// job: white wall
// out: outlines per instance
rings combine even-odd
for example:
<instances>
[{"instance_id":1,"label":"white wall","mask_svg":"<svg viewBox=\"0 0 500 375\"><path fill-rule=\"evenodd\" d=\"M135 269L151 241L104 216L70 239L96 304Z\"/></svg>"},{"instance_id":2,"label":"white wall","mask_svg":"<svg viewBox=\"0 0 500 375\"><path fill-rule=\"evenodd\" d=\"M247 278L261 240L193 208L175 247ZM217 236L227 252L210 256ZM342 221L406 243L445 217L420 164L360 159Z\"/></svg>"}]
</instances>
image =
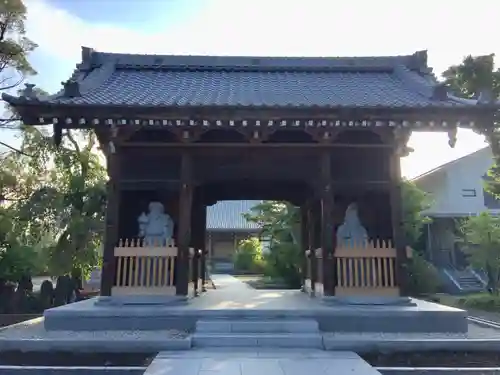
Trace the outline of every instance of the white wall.
<instances>
[{"instance_id":1,"label":"white wall","mask_svg":"<svg viewBox=\"0 0 500 375\"><path fill-rule=\"evenodd\" d=\"M484 182L483 178L492 164L492 155L489 148L485 148L467 156L452 162L414 181L423 190L430 194L433 203L430 209L425 213L431 216L460 216L475 215L488 209L484 204L484 198L483 194ZM466 190L476 191L474 197L468 197ZM491 210L492 213L499 213L500 210Z\"/></svg>"}]
</instances>

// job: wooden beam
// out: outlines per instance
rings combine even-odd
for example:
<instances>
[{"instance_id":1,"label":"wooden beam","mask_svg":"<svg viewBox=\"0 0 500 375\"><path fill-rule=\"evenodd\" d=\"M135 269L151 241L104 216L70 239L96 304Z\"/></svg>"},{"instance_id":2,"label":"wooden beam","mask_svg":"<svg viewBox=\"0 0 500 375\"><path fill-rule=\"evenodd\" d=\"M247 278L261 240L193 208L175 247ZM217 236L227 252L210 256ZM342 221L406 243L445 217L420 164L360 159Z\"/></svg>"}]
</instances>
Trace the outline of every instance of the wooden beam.
<instances>
[{"instance_id":1,"label":"wooden beam","mask_svg":"<svg viewBox=\"0 0 500 375\"><path fill-rule=\"evenodd\" d=\"M329 148L391 148L391 145L383 144L355 144L333 143L223 143L219 142L215 143L177 143L155 142L125 142L122 147L129 148L178 148L201 149L209 149L232 148L240 149L261 148L279 148L302 149Z\"/></svg>"},{"instance_id":2,"label":"wooden beam","mask_svg":"<svg viewBox=\"0 0 500 375\"><path fill-rule=\"evenodd\" d=\"M202 119L215 121L270 120L280 121L285 119L292 121L301 120L306 121L319 119L320 120L362 121L366 120L395 121L413 120L420 121L441 119L449 122L456 121L475 120L479 124L479 117L484 117L497 112L497 105L471 106L442 106L417 108L413 107L361 107L357 106L321 108L315 107L304 108L300 107L268 107L250 106L246 107L230 106L169 106L85 105L72 104L70 105L52 104L41 102L31 102L16 107L28 124L39 123L38 118L43 117L48 119L57 118L63 120L67 117L78 119L85 117L91 119L140 119L170 119L174 121L181 120L189 121ZM73 127L80 126L79 121L73 121ZM90 121L87 127L92 127Z\"/></svg>"}]
</instances>

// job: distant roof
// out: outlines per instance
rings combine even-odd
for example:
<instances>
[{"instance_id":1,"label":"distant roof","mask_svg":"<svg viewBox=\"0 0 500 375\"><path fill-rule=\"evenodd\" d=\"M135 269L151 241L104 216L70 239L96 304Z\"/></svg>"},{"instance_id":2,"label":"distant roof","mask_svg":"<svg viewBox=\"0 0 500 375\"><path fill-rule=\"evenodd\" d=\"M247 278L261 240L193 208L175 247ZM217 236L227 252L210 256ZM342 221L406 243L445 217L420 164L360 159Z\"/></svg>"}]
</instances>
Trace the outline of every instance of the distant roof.
<instances>
[{"instance_id":1,"label":"distant roof","mask_svg":"<svg viewBox=\"0 0 500 375\"><path fill-rule=\"evenodd\" d=\"M220 201L213 205L207 208L207 230L214 230L255 231L259 230L259 226L254 223L247 221L243 216L244 213L249 213L253 207L262 202L263 201L249 200L245 200L241 201Z\"/></svg>"},{"instance_id":2,"label":"distant roof","mask_svg":"<svg viewBox=\"0 0 500 375\"><path fill-rule=\"evenodd\" d=\"M489 151L491 147L487 146L468 154L441 165L428 171L417 176L410 180L416 182L429 176L434 175L443 171L463 160L477 154Z\"/></svg>"},{"instance_id":3,"label":"distant roof","mask_svg":"<svg viewBox=\"0 0 500 375\"><path fill-rule=\"evenodd\" d=\"M23 96L17 98L4 93L2 98L13 105L49 104L70 105L152 107L176 106L181 107L301 107L314 108L357 107L370 108L387 107L404 108L427 107L456 107L474 105L478 101L461 99L451 96L433 77L427 63L427 51L422 51L406 56L368 57L241 57L219 56L168 56L103 53L84 47L82 51L82 60L61 93L45 98L36 97L30 85Z\"/></svg>"}]
</instances>

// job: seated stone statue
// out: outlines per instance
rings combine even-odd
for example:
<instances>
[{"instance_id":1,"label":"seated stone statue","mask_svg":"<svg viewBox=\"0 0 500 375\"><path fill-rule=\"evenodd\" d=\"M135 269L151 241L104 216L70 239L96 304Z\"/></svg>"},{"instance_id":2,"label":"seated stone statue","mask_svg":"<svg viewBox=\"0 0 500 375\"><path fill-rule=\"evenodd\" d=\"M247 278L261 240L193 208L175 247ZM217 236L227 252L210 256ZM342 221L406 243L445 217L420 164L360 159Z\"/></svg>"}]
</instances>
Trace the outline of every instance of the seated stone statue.
<instances>
[{"instance_id":1,"label":"seated stone statue","mask_svg":"<svg viewBox=\"0 0 500 375\"><path fill-rule=\"evenodd\" d=\"M363 226L359 218L358 213L357 206L355 203L351 203L348 207L346 211L344 221L342 225L338 228L337 233L337 246L343 247L347 247L358 246L368 241L368 235L366 230Z\"/></svg>"},{"instance_id":2,"label":"seated stone statue","mask_svg":"<svg viewBox=\"0 0 500 375\"><path fill-rule=\"evenodd\" d=\"M139 237L143 237L145 245L161 244L161 246L165 246L172 239L173 233L173 226L174 226L172 218L164 212L164 207L162 203L158 202L150 202L148 207L149 213L147 214L143 212L138 218L139 228Z\"/></svg>"}]
</instances>

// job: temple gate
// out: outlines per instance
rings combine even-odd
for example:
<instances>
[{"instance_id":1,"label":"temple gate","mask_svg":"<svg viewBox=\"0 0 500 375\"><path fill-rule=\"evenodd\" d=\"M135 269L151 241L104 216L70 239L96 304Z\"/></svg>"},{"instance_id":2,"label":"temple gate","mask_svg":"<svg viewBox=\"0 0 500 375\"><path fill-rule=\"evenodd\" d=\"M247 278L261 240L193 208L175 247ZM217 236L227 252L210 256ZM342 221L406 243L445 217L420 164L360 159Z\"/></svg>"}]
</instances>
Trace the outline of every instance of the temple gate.
<instances>
[{"instance_id":1,"label":"temple gate","mask_svg":"<svg viewBox=\"0 0 500 375\"><path fill-rule=\"evenodd\" d=\"M37 96L30 84L18 98L4 93L3 98L17 110L27 125L52 125L56 144L61 141L62 129L93 128L107 160L109 179L101 295L186 295L203 289L206 262L205 239L206 207L219 200L258 199L288 200L301 208L304 256L302 265L305 289L316 294L347 296L393 296L406 294L405 264L408 256L402 224L400 157L408 154L407 142L412 131L447 131L453 147L458 126L475 129L491 126L496 108L487 100L466 100L452 96L432 77L425 50L408 56L328 58L179 56L134 55L102 53L83 47L81 62L60 93L44 98Z\"/></svg>"}]
</instances>

